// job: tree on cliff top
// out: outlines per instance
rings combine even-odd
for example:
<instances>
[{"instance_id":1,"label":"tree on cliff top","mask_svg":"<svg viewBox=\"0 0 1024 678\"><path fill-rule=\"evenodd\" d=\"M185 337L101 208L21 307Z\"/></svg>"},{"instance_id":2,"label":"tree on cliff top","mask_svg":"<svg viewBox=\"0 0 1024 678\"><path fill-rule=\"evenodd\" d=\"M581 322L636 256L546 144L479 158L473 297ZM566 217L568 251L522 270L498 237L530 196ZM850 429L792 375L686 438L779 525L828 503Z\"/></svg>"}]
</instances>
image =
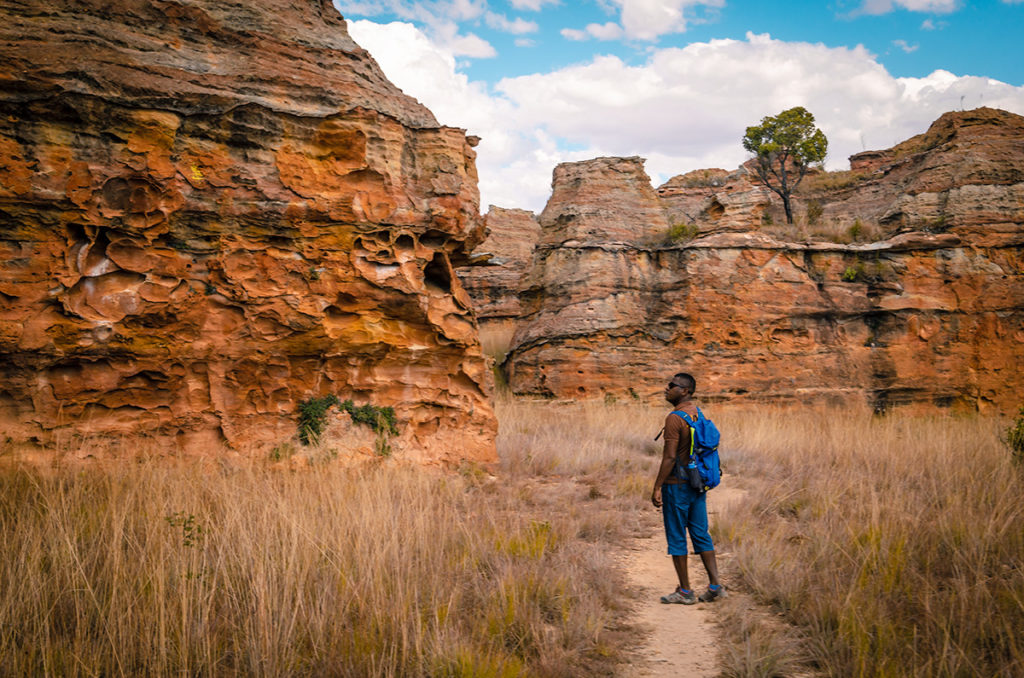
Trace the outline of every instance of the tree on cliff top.
<instances>
[{"instance_id":1,"label":"tree on cliff top","mask_svg":"<svg viewBox=\"0 0 1024 678\"><path fill-rule=\"evenodd\" d=\"M782 198L788 224L793 223L790 197L806 173L811 164L822 162L826 156L828 142L823 132L814 126L814 116L803 107L795 107L784 111L775 116L765 116L760 125L748 127L743 139L743 147L756 155L758 176L763 183Z\"/></svg>"}]
</instances>

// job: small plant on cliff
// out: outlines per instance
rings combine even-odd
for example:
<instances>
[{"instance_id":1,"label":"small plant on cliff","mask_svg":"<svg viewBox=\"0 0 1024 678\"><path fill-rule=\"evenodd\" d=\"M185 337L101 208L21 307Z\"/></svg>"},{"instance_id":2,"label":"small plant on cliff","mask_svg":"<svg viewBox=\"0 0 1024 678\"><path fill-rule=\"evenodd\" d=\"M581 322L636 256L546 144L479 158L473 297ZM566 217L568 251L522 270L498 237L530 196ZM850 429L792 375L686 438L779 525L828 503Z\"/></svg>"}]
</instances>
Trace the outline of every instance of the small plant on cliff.
<instances>
[{"instance_id":1,"label":"small plant on cliff","mask_svg":"<svg viewBox=\"0 0 1024 678\"><path fill-rule=\"evenodd\" d=\"M311 398L300 403L299 408L300 415L299 420L299 439L305 446L318 442L326 424L327 413L331 406L338 405L339 401L333 394L319 398Z\"/></svg>"},{"instance_id":2,"label":"small plant on cliff","mask_svg":"<svg viewBox=\"0 0 1024 678\"><path fill-rule=\"evenodd\" d=\"M861 235L864 230L864 226L862 221L858 218L856 218L853 224L848 228L848 234L851 240L856 241Z\"/></svg>"},{"instance_id":3,"label":"small plant on cliff","mask_svg":"<svg viewBox=\"0 0 1024 678\"><path fill-rule=\"evenodd\" d=\"M348 413L354 423L370 427L373 431L379 434L397 435L398 431L394 410L391 406L379 407L371 405L355 406L351 400L346 400L340 404L339 408Z\"/></svg>"},{"instance_id":4,"label":"small plant on cliff","mask_svg":"<svg viewBox=\"0 0 1024 678\"><path fill-rule=\"evenodd\" d=\"M808 202L806 216L808 225L814 225L818 223L823 214L824 210L820 201L816 200L812 200Z\"/></svg>"},{"instance_id":5,"label":"small plant on cliff","mask_svg":"<svg viewBox=\"0 0 1024 678\"><path fill-rule=\"evenodd\" d=\"M863 263L858 259L852 264L846 267L841 277L843 282L856 282L864 279L865 275L865 268Z\"/></svg>"},{"instance_id":6,"label":"small plant on cliff","mask_svg":"<svg viewBox=\"0 0 1024 678\"><path fill-rule=\"evenodd\" d=\"M1019 410L1017 418L1012 426L1007 429L1006 434L1008 447L1010 447L1012 460L1019 466L1024 466L1024 405Z\"/></svg>"},{"instance_id":7,"label":"small plant on cliff","mask_svg":"<svg viewBox=\"0 0 1024 678\"><path fill-rule=\"evenodd\" d=\"M678 223L670 227L666 234L666 240L669 242L683 242L691 240L699 234L699 228L696 224Z\"/></svg>"}]
</instances>

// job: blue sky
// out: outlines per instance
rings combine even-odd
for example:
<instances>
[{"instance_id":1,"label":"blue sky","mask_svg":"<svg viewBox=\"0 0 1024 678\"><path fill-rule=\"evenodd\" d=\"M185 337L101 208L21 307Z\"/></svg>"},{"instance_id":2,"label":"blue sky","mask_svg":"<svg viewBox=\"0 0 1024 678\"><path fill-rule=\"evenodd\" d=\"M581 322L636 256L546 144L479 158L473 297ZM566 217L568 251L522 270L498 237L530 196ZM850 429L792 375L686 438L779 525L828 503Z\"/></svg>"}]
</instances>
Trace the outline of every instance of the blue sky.
<instances>
[{"instance_id":1,"label":"blue sky","mask_svg":"<svg viewBox=\"0 0 1024 678\"><path fill-rule=\"evenodd\" d=\"M705 167L735 168L745 157L739 143L745 126L797 104L809 107L830 139L829 169L845 169L850 153L887 147L923 130L944 111L988 105L1024 114L1024 0L846 0L786 2L743 0L440 0L335 0L355 39L373 55L393 82L428 106L442 123L466 128L484 139L477 150L482 203L541 210L548 195L551 171L558 162L607 155L642 155L655 185L678 173Z\"/></svg>"}]
</instances>

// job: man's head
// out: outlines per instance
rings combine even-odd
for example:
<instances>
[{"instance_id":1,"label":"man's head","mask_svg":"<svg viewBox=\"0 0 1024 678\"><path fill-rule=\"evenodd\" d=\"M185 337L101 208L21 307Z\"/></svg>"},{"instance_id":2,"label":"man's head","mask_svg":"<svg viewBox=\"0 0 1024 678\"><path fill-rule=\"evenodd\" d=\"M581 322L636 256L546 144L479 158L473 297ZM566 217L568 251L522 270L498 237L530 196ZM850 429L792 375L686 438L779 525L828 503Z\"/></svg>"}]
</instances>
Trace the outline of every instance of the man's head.
<instances>
[{"instance_id":1,"label":"man's head","mask_svg":"<svg viewBox=\"0 0 1024 678\"><path fill-rule=\"evenodd\" d=\"M674 405L692 396L695 391L696 385L695 379L689 373L676 373L669 382L665 390L665 399L669 402Z\"/></svg>"}]
</instances>

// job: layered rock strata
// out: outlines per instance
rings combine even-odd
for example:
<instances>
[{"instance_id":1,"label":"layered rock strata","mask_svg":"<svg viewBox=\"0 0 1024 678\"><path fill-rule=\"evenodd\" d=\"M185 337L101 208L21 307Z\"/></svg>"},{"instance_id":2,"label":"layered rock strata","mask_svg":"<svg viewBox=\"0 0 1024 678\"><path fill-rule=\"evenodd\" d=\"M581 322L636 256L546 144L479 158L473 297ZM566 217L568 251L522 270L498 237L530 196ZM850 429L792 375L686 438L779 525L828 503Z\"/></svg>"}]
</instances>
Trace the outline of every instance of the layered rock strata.
<instances>
[{"instance_id":1,"label":"layered rock strata","mask_svg":"<svg viewBox=\"0 0 1024 678\"><path fill-rule=\"evenodd\" d=\"M491 206L484 220L487 236L474 252L472 265L459 269L458 275L464 287L471 297L481 328L488 324L514 322L522 312L518 294L521 279L528 270L532 259L533 249L539 238L541 229L533 212L520 209L507 209Z\"/></svg>"},{"instance_id":2,"label":"layered rock strata","mask_svg":"<svg viewBox=\"0 0 1024 678\"><path fill-rule=\"evenodd\" d=\"M698 376L703 399L866 404L880 410L897 405L938 405L985 411L1015 411L1024 388L1024 140L1020 116L984 110L943 116L923 137L879 154L871 171L849 185L832 186L819 180L815 188L823 219L871 220L886 236L873 243L828 242L826 237L805 237L796 243L762 227L768 196L751 190L743 173L712 173L695 181L675 180L655 201L638 191L620 217L616 235L585 238L565 233L560 225L589 207L559 202L558 181L568 170L555 170L556 188L544 212L543 233L522 297L524 313L505 365L513 391L557 397L594 397L602 394L656 396L668 374L684 369ZM703 229L695 240L651 242L650 222L634 220L635 204L644 203L648 212L686 210L709 215L708 206L722 205L718 218L736 217L728 227ZM593 160L587 170L627 192L636 179L605 170L613 161ZM854 172L865 172L863 157L854 157ZM736 193L747 193L747 199L728 202Z\"/></svg>"},{"instance_id":3,"label":"layered rock strata","mask_svg":"<svg viewBox=\"0 0 1024 678\"><path fill-rule=\"evenodd\" d=\"M396 409L401 435L392 448L413 461L493 460L496 425L489 402L489 371L482 355L470 303L453 270L482 236L473 149L463 130L441 127L428 110L390 84L370 56L349 38L344 21L327 0L282 5L263 0L246 3L61 0L50 3L7 2L0 11L0 49L3 55L0 128L0 428L8 438L49 443L61 432L84 434L147 433L197 450L212 441L243 449L287 440L296 432L297 406L307 398L328 394Z\"/></svg>"}]
</instances>

